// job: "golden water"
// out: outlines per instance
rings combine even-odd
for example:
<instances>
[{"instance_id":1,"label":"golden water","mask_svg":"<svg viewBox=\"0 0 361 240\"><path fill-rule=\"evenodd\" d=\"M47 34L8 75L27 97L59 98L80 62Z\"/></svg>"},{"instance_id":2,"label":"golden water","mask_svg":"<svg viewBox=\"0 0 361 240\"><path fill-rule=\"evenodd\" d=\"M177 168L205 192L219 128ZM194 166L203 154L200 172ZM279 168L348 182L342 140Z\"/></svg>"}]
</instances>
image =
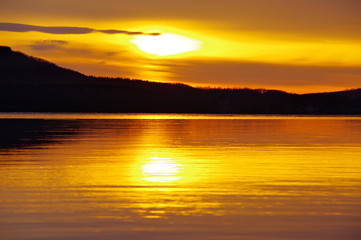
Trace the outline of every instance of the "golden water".
<instances>
[{"instance_id":1,"label":"golden water","mask_svg":"<svg viewBox=\"0 0 361 240\"><path fill-rule=\"evenodd\" d=\"M334 239L351 240L361 239L361 117L252 116L190 115L44 114L0 114L1 141L0 156L0 239L146 239L163 240L258 239L311 240Z\"/></svg>"}]
</instances>

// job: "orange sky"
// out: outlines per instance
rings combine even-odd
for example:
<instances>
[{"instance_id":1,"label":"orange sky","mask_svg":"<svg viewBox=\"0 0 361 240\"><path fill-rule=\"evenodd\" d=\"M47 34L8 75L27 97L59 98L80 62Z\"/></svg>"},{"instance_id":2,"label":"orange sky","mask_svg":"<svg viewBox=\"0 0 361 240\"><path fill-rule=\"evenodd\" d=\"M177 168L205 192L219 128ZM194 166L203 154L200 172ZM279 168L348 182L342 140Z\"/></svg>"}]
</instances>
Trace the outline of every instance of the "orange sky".
<instances>
[{"instance_id":1,"label":"orange sky","mask_svg":"<svg viewBox=\"0 0 361 240\"><path fill-rule=\"evenodd\" d=\"M125 77L166 82L180 82L196 86L268 88L300 93L308 92L332 91L361 87L361 0L305 0L301 1L279 0L184 0L180 1L158 0L89 0L85 1L55 0L0 0L0 45L5 45L34 56L44 58L61 66L70 68L86 74L101 76ZM160 33L164 36L169 33L187 37L200 43L201 47L186 53L162 56L145 53L137 48L133 43L135 38L150 33ZM170 48L180 48L180 42L170 43ZM41 27L68 27L66 28L43 28ZM161 45L155 48L165 47Z\"/></svg>"}]
</instances>

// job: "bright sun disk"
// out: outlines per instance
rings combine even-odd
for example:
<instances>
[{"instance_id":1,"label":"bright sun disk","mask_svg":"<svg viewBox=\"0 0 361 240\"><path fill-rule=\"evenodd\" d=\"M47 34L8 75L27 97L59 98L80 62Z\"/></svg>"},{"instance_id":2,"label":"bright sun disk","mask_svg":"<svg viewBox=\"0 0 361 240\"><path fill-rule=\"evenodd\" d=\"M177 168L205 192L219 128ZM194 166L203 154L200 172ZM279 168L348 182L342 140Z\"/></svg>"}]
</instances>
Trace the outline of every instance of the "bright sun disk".
<instances>
[{"instance_id":1,"label":"bright sun disk","mask_svg":"<svg viewBox=\"0 0 361 240\"><path fill-rule=\"evenodd\" d=\"M140 36L136 36L130 41L134 44L142 51L147 53L152 54L159 56L165 56L174 55L187 52L195 51L201 48L201 42L197 40L187 37L175 34L169 33L164 33L158 36L146 36L144 35Z\"/></svg>"}]
</instances>

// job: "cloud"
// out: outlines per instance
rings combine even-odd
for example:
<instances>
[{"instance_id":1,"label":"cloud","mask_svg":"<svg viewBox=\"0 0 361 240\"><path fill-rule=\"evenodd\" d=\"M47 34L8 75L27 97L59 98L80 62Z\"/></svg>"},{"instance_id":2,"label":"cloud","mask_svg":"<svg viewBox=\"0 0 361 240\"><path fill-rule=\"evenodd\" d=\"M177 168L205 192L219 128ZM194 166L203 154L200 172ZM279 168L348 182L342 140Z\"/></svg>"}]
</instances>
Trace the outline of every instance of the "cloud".
<instances>
[{"instance_id":1,"label":"cloud","mask_svg":"<svg viewBox=\"0 0 361 240\"><path fill-rule=\"evenodd\" d=\"M175 82L180 82L196 86L242 87L279 89L292 92L309 92L335 90L341 90L349 88L360 88L361 68L357 66L342 66L336 65L322 66L272 64L270 63L238 61L196 59L192 60L173 59L162 62L158 61L153 63L155 69L164 69L170 72L170 81Z\"/></svg>"},{"instance_id":2,"label":"cloud","mask_svg":"<svg viewBox=\"0 0 361 240\"><path fill-rule=\"evenodd\" d=\"M33 31L52 34L87 34L97 32L99 32L107 34L115 34L138 35L147 35L156 36L161 34L159 33L148 33L137 31L130 31L113 29L103 30L99 30L91 28L75 27L53 26L49 27L24 24L14 23L0 23L0 31L21 32L28 32Z\"/></svg>"},{"instance_id":3,"label":"cloud","mask_svg":"<svg viewBox=\"0 0 361 240\"><path fill-rule=\"evenodd\" d=\"M106 55L107 56L111 57L116 55L119 53L117 52L107 52Z\"/></svg>"},{"instance_id":4,"label":"cloud","mask_svg":"<svg viewBox=\"0 0 361 240\"><path fill-rule=\"evenodd\" d=\"M37 41L33 44L29 45L30 48L34 50L40 51L44 51L53 49L60 48L63 46L68 44L68 42L67 41L59 40L39 40L41 41Z\"/></svg>"},{"instance_id":5,"label":"cloud","mask_svg":"<svg viewBox=\"0 0 361 240\"><path fill-rule=\"evenodd\" d=\"M117 30L111 29L109 30L96 30L94 31L108 34L119 34L136 35L146 35L155 36L162 35L159 33L146 33L138 31L131 31Z\"/></svg>"}]
</instances>

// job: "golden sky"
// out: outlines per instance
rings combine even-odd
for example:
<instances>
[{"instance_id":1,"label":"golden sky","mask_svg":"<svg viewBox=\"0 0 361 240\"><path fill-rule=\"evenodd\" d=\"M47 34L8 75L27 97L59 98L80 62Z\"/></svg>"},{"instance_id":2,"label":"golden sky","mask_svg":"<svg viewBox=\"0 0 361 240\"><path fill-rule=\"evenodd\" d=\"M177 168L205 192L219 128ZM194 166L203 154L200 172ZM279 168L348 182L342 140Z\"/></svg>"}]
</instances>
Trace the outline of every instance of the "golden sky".
<instances>
[{"instance_id":1,"label":"golden sky","mask_svg":"<svg viewBox=\"0 0 361 240\"><path fill-rule=\"evenodd\" d=\"M179 82L195 86L265 88L301 93L312 92L333 91L361 87L361 0L304 0L300 1L286 0L188 0L177 1L155 0L0 0L0 45L10 46L14 49L90 75L103 76L124 77L166 82Z\"/></svg>"}]
</instances>

